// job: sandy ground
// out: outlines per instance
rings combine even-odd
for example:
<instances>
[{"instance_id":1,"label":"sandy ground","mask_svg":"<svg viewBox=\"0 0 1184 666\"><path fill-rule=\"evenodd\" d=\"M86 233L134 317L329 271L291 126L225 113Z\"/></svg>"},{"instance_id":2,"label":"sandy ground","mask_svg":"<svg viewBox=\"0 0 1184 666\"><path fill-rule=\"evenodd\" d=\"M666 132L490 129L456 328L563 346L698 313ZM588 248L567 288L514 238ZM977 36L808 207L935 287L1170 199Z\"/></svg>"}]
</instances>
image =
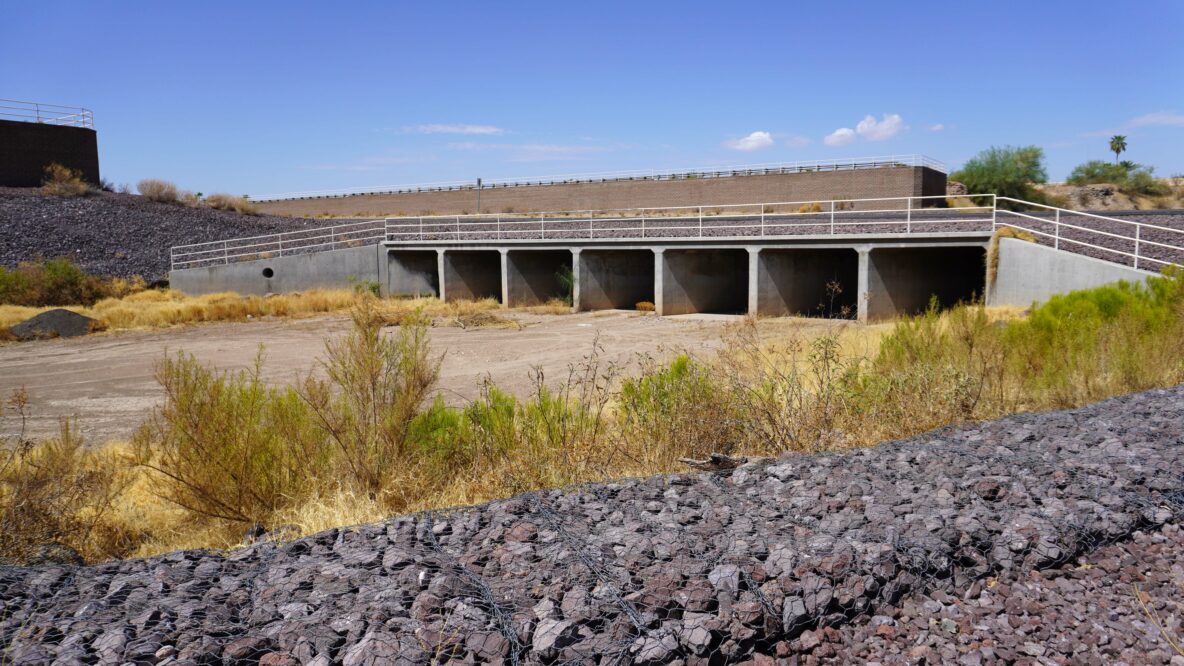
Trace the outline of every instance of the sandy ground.
<instances>
[{"instance_id":1,"label":"sandy ground","mask_svg":"<svg viewBox=\"0 0 1184 666\"><path fill-rule=\"evenodd\" d=\"M154 331L103 334L85 338L0 345L0 395L6 396L15 388L26 387L30 397L30 419L25 433L34 439L54 434L61 417L75 417L89 443L127 438L163 395L154 378L154 363L165 354L183 351L219 369L250 368L261 344L265 349L263 378L271 384L285 384L317 367L326 338L346 333L349 321L340 315L304 319L281 319L242 323L211 324ZM565 378L569 367L585 358L598 340L604 361L635 363L640 353L663 357L677 352L708 353L719 346L725 328L738 322L736 317L705 315L663 318L636 313L611 311L570 315L509 314L523 325L518 329L436 327L429 333L433 351L445 353L439 390L454 405L478 397L485 376L503 388L521 396L532 391L535 366L543 368L548 383ZM835 325L817 320L763 320L762 329L797 327L821 328ZM9 420L0 425L0 434L12 435L18 424Z\"/></svg>"}]
</instances>

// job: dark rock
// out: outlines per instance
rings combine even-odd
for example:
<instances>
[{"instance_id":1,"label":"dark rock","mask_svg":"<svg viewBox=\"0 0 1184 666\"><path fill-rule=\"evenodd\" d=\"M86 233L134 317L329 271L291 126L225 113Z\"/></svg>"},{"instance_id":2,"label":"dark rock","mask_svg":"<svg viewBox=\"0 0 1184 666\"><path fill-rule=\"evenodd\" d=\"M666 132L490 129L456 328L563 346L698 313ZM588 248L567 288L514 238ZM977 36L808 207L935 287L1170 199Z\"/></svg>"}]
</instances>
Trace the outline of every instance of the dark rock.
<instances>
[{"instance_id":1,"label":"dark rock","mask_svg":"<svg viewBox=\"0 0 1184 666\"><path fill-rule=\"evenodd\" d=\"M62 337L76 337L86 335L97 329L99 325L97 321L89 317L61 308L56 308L41 313L31 318L10 327L9 331L14 338L24 341Z\"/></svg>"}]
</instances>

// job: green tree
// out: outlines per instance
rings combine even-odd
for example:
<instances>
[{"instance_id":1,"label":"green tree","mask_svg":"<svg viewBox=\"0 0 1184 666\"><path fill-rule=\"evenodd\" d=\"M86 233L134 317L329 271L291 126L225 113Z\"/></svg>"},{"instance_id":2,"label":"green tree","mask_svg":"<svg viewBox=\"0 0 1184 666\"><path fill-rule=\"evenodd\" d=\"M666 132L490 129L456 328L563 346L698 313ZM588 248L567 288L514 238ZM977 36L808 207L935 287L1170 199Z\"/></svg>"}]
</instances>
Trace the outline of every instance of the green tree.
<instances>
[{"instance_id":1,"label":"green tree","mask_svg":"<svg viewBox=\"0 0 1184 666\"><path fill-rule=\"evenodd\" d=\"M967 161L961 170L951 174L951 179L964 183L970 192L988 194L1031 200L1038 199L1039 193L1030 186L1034 183L1042 183L1047 181L1043 150L1036 146L1012 147L990 147Z\"/></svg>"},{"instance_id":2,"label":"green tree","mask_svg":"<svg viewBox=\"0 0 1184 666\"><path fill-rule=\"evenodd\" d=\"M1124 135L1115 135L1110 138L1109 145L1110 151L1115 153L1115 161L1118 162L1120 154L1127 149L1126 136Z\"/></svg>"}]
</instances>

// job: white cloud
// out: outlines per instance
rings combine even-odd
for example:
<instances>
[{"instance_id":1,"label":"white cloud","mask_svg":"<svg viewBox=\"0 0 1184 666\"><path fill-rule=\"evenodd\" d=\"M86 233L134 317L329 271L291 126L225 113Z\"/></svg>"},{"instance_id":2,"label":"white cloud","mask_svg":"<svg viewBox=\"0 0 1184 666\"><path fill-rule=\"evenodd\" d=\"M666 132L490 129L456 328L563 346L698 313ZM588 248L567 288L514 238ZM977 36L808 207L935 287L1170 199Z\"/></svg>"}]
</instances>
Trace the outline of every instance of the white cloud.
<instances>
[{"instance_id":1,"label":"white cloud","mask_svg":"<svg viewBox=\"0 0 1184 666\"><path fill-rule=\"evenodd\" d=\"M795 135L788 138L785 142L787 146L794 147L799 147L807 145L811 143L810 139L803 136Z\"/></svg>"},{"instance_id":2,"label":"white cloud","mask_svg":"<svg viewBox=\"0 0 1184 666\"><path fill-rule=\"evenodd\" d=\"M833 132L825 137L823 141L828 146L844 146L853 142L856 137L856 131L845 127L837 129Z\"/></svg>"},{"instance_id":3,"label":"white cloud","mask_svg":"<svg viewBox=\"0 0 1184 666\"><path fill-rule=\"evenodd\" d=\"M753 151L767 148L773 145L774 141L770 133L765 131L755 131L744 137L737 139L725 141L723 145L729 149L743 151Z\"/></svg>"},{"instance_id":4,"label":"white cloud","mask_svg":"<svg viewBox=\"0 0 1184 666\"><path fill-rule=\"evenodd\" d=\"M939 123L928 126L928 130L932 132L942 132L945 128L944 124Z\"/></svg>"},{"instance_id":5,"label":"white cloud","mask_svg":"<svg viewBox=\"0 0 1184 666\"><path fill-rule=\"evenodd\" d=\"M1133 119L1127 123L1126 127L1163 126L1184 126L1184 115L1172 112L1153 112Z\"/></svg>"},{"instance_id":6,"label":"white cloud","mask_svg":"<svg viewBox=\"0 0 1184 666\"><path fill-rule=\"evenodd\" d=\"M884 114L879 122L872 115L868 115L856 125L858 135L870 141L878 141L890 139L906 128L900 114Z\"/></svg>"},{"instance_id":7,"label":"white cloud","mask_svg":"<svg viewBox=\"0 0 1184 666\"><path fill-rule=\"evenodd\" d=\"M500 135L506 133L503 128L490 125L460 124L424 124L404 129L408 132L424 134L449 134L472 135Z\"/></svg>"}]
</instances>

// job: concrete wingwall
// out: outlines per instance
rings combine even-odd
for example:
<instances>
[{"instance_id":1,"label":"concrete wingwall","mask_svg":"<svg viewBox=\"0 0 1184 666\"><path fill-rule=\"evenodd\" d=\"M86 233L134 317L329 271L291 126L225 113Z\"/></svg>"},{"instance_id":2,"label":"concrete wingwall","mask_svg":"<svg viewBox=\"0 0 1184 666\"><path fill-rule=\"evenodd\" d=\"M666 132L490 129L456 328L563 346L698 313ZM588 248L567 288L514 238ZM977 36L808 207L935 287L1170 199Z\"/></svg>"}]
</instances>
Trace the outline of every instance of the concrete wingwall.
<instances>
[{"instance_id":1,"label":"concrete wingwall","mask_svg":"<svg viewBox=\"0 0 1184 666\"><path fill-rule=\"evenodd\" d=\"M1034 303L1048 300L1051 296L1076 290L1093 288L1120 281L1142 281L1155 274L1102 260L1060 250L1013 238L999 238L998 261L994 285L988 285L988 305L1025 307Z\"/></svg>"},{"instance_id":2,"label":"concrete wingwall","mask_svg":"<svg viewBox=\"0 0 1184 666\"><path fill-rule=\"evenodd\" d=\"M685 206L689 203L711 205L921 196L945 196L946 174L926 167L885 167L865 169L667 180L609 180L602 182L567 183L482 188L480 199L481 212L488 213ZM359 195L260 202L259 206L265 213L296 216L324 214L363 216L386 216L477 213L477 189L473 187L452 190Z\"/></svg>"},{"instance_id":3,"label":"concrete wingwall","mask_svg":"<svg viewBox=\"0 0 1184 666\"><path fill-rule=\"evenodd\" d=\"M285 293L316 288L348 288L352 283L371 281L381 284L387 281L388 269L386 248L380 244L358 247L240 262L224 265L174 270L169 273L170 286L187 294L196 295L231 291L246 295L265 295L271 293Z\"/></svg>"},{"instance_id":4,"label":"concrete wingwall","mask_svg":"<svg viewBox=\"0 0 1184 666\"><path fill-rule=\"evenodd\" d=\"M15 187L36 187L42 184L45 166L55 163L80 171L84 180L93 184L100 183L100 175L96 132L89 128L20 121L0 120L0 186Z\"/></svg>"}]
</instances>

